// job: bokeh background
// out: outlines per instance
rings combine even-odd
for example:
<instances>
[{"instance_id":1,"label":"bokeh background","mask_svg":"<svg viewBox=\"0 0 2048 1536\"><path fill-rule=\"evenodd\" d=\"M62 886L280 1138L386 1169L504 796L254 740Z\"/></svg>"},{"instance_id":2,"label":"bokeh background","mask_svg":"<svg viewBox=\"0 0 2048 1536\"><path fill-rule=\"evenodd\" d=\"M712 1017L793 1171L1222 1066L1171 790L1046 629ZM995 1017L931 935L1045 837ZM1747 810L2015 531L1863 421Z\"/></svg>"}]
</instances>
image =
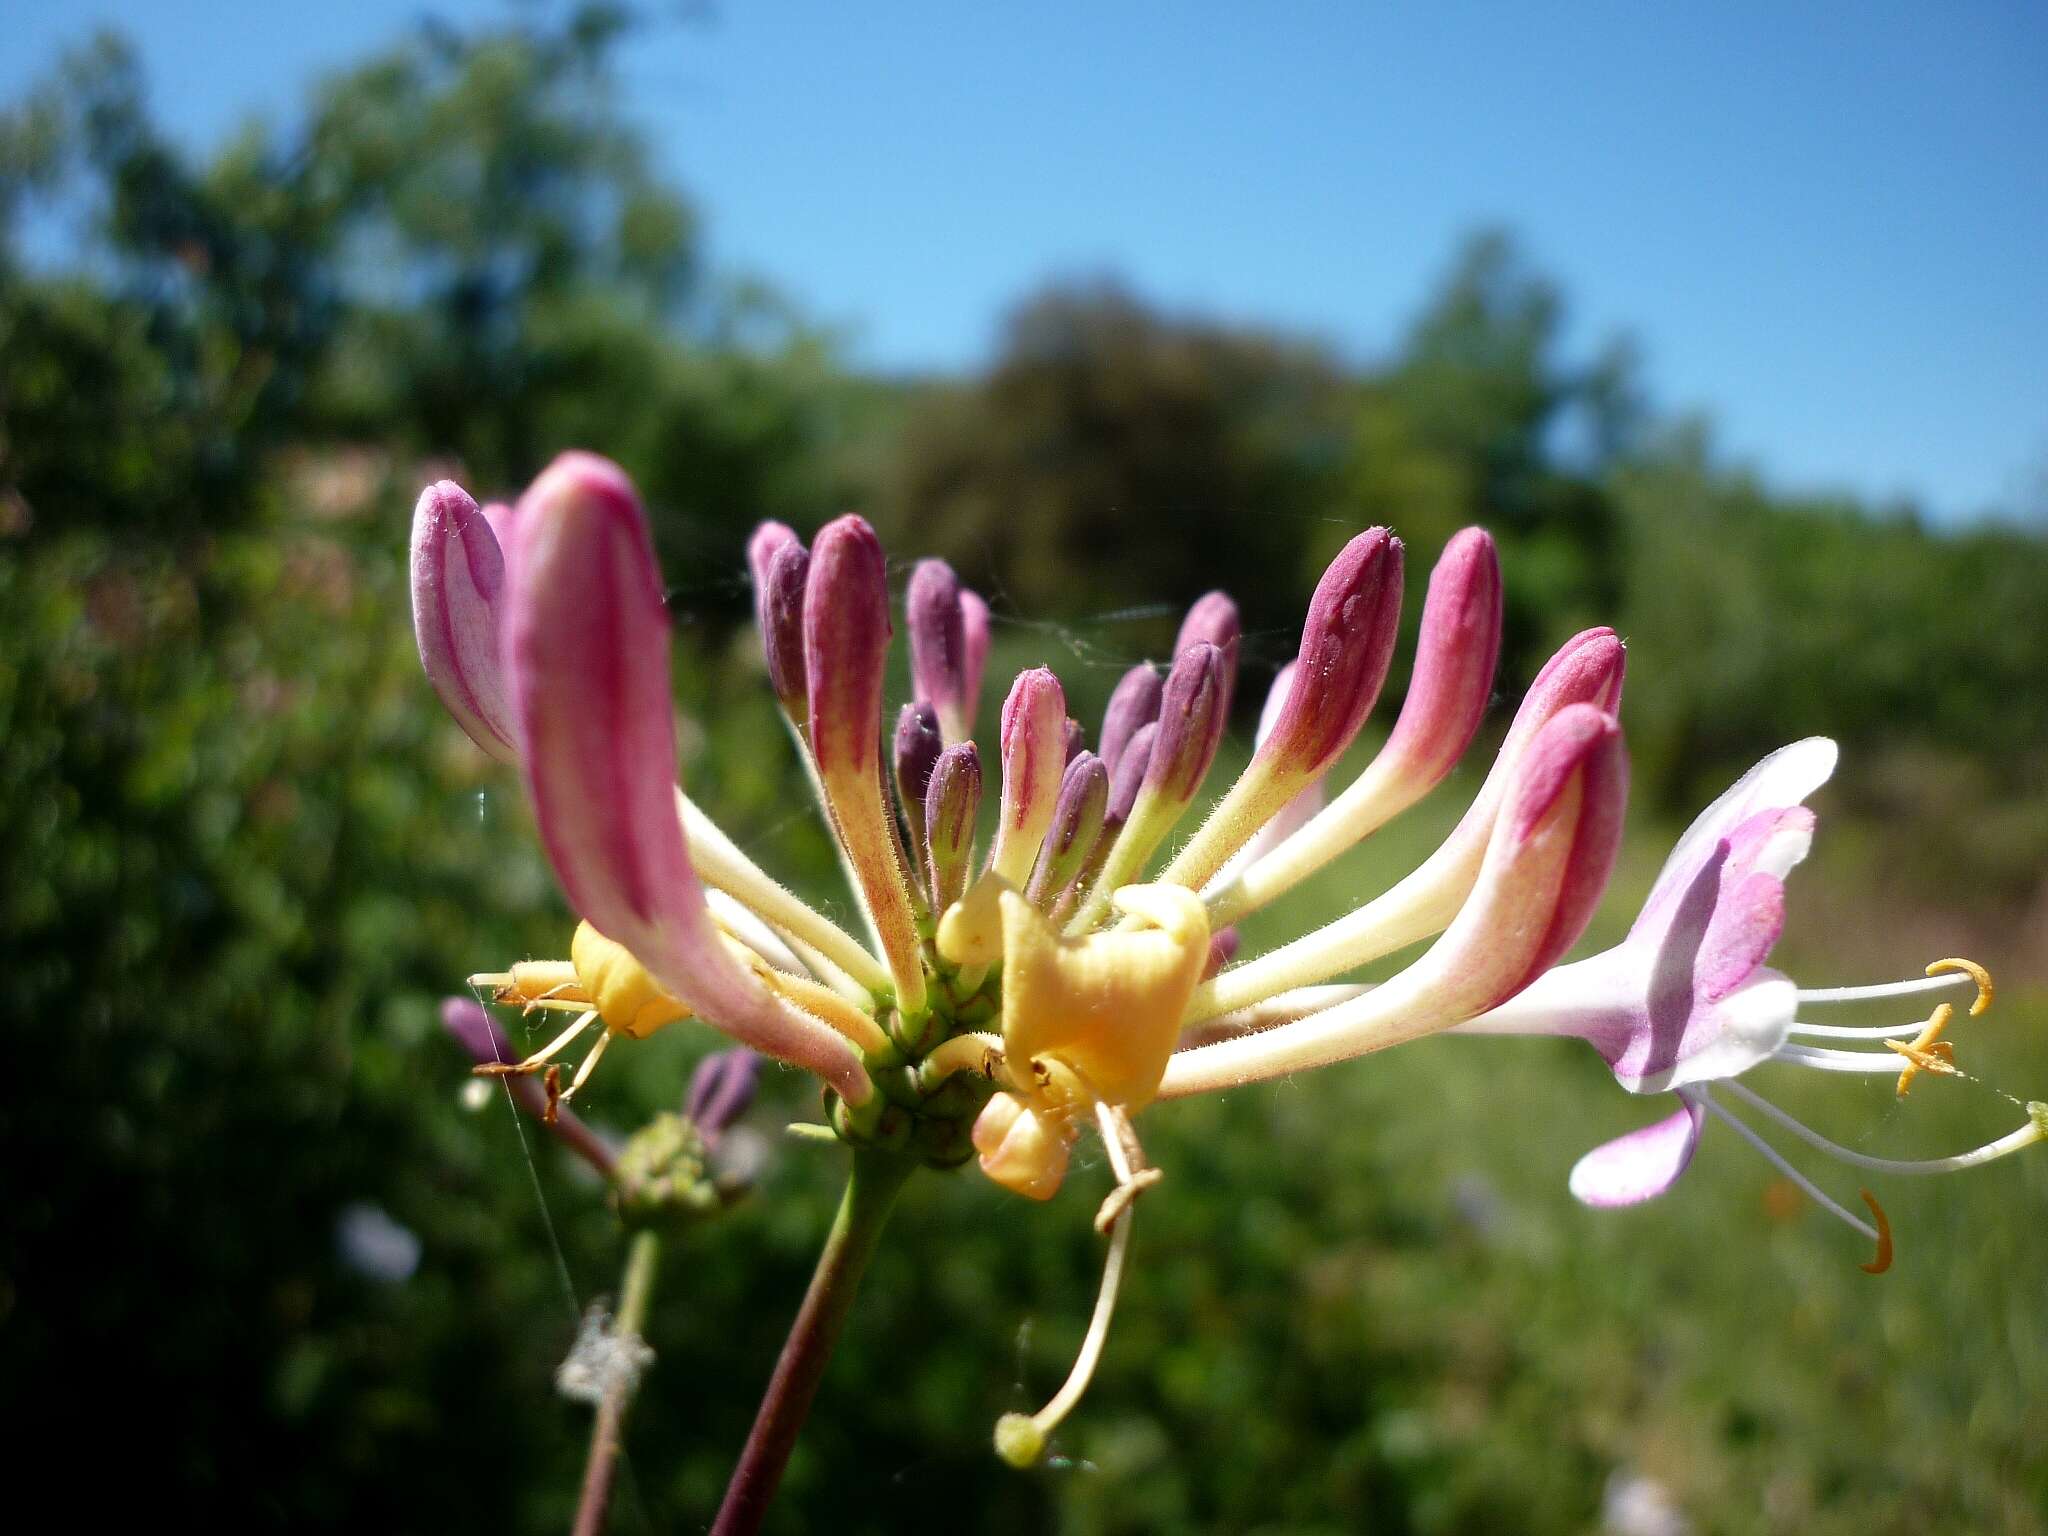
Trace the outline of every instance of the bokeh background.
<instances>
[{"instance_id":1,"label":"bokeh background","mask_svg":"<svg viewBox=\"0 0 2048 1536\"><path fill-rule=\"evenodd\" d=\"M615 1285L623 1242L592 1181L497 1098L475 1099L434 1009L468 972L562 949L568 923L515 790L441 715L413 657L403 566L411 498L433 476L504 494L567 445L618 457L643 487L672 586L686 778L749 850L837 912L847 904L759 672L741 547L753 523L864 510L901 560L944 553L996 606L999 678L1050 661L1089 722L1122 668L1167 649L1181 605L1223 584L1248 616L1236 756L1322 562L1360 525L1397 525L1418 587L1440 543L1473 520L1499 536L1511 595L1500 720L1548 649L1585 623L1612 622L1631 643L1632 839L1593 940L1619 933L1678 826L1756 755L1817 730L1846 747L1779 957L1813 983L1890 979L1954 951L1994 966L1999 1006L1957 1032L1968 1081L1766 1083L1838 1139L1889 1156L1955 1149L2010 1127L2017 1097L2048 1096L2048 185L2048 34L2028 7L1725 14L1714 24L1470 7L1434 33L1321 7L868 15L736 2L718 12L456 4L435 20L364 8L111 8L136 41L12 4L0 121L0 993L15 1078L0 1102L0 1386L15 1477L90 1526L120 1509L203 1513L225 1529L549 1532L567 1524L588 1420L550 1386L583 1304ZM1630 1213L1587 1212L1563 1188L1580 1151L1649 1117L1573 1042L1448 1041L1146 1118L1167 1181L1138 1221L1136 1263L1101 1380L1042 1471L1011 1474L986 1449L995 1416L1040 1401L1063 1375L1094 1295L1099 1168L1028 1210L968 1174L913 1186L790 1475L774 1529L1060 1531L2048 1532L2048 1157L1885 1192L1901 1254L1883 1281L1859 1274L1862 1247L1723 1133L1672 1197ZM778 1075L759 1103L755 1196L668 1253L614 1529L691 1529L708 1519L830 1212L837 1156L778 1137L815 1099ZM1468 767L1415 814L1260 921L1275 936L1342 910L1430 847L1478 776ZM707 1038L680 1028L607 1063L587 1107L619 1131L674 1103Z\"/></svg>"}]
</instances>

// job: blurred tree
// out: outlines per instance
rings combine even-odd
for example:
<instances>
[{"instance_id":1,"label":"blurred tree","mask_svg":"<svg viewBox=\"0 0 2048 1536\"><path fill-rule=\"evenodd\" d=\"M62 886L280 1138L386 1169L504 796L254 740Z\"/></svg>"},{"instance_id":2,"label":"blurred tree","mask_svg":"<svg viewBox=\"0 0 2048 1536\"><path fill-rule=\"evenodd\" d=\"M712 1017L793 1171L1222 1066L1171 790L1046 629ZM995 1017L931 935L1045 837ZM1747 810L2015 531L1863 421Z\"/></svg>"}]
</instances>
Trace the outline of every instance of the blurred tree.
<instances>
[{"instance_id":1,"label":"blurred tree","mask_svg":"<svg viewBox=\"0 0 2048 1536\"><path fill-rule=\"evenodd\" d=\"M1328 512L1343 445L1345 385L1333 360L1311 347L1258 331L1164 315L1114 283L1055 286L1024 301L1008 317L1001 354L985 379L959 389L933 392L908 424L877 501L886 529L937 547L973 578L999 575L1005 595L1019 610L1036 615L1069 615L1128 599L1130 571L1142 571L1149 592L1183 602L1220 581L1240 600L1253 627L1299 613L1301 553L1312 519Z\"/></svg>"}]
</instances>

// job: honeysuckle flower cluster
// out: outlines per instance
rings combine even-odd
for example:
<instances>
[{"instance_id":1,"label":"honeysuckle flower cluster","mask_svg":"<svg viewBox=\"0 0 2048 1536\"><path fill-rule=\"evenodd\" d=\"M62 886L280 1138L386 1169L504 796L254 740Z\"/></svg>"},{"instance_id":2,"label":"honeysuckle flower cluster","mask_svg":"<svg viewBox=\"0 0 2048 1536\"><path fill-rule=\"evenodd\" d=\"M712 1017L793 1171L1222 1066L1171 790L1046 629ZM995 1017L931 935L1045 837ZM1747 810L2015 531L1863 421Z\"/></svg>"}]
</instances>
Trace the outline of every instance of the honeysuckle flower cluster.
<instances>
[{"instance_id":1,"label":"honeysuckle flower cluster","mask_svg":"<svg viewBox=\"0 0 2048 1536\"><path fill-rule=\"evenodd\" d=\"M1806 850L1814 820L1801 802L1828 776L1834 747L1816 738L1766 759L1685 834L1628 939L1608 953L1560 967L1600 901L1621 835L1628 772L1619 717L1626 653L1614 632L1596 627L1568 639L1529 687L1464 818L1421 865L1318 930L1236 963L1237 923L1355 846L1436 788L1473 742L1495 686L1503 587L1494 541L1479 528L1455 536L1431 572L1404 703L1383 745L1348 785L1326 783L1373 711L1396 651L1405 549L1386 528L1358 533L1325 571L1310 601L1297 657L1276 679L1249 764L1202 817L1193 816L1227 723L1242 641L1236 606L1220 592L1196 602L1165 665L1130 668L1089 741L1050 669L1026 669L1005 690L987 763L974 738L990 644L990 611L940 560L916 565L904 596L913 697L884 712L892 604L883 547L857 515L830 521L807 546L789 527L763 524L747 549L767 674L840 853L863 925L852 933L777 883L716 828L678 784L667 620L644 514L624 474L604 459L567 454L511 506L481 507L449 481L422 494L413 529L413 612L425 670L456 720L483 750L519 770L549 859L578 918L567 954L471 978L498 1002L566 1018L561 1033L507 1071L544 1082L545 1112L560 1115L610 1048L691 1016L822 1081L829 1133L857 1148L947 1169L971 1161L1005 1190L1044 1200L1061 1185L1080 1137L1099 1135L1117 1183L1096 1217L1110 1241L1098 1311L1069 1381L1039 1414L1005 1416L997 1448L1027 1464L1084 1389L1107 1334L1139 1192L1157 1182L1133 1123L1153 1102L1244 1086L1449 1031L1575 1033L1599 1048L1626 1090L1678 1094L1678 1114L1584 1159L1571 1183L1582 1200L1613 1205L1659 1192L1683 1169L1710 1113L1766 1145L1717 1095L1724 1092L1825 1153L1889 1173L1967 1166L2041 1138L2048 1111L2001 1141L1940 1163L1890 1163L1835 1147L1734 1080L1765 1061L1861 1072L1951 1071L1943 1008L1928 1020L1864 1030L1805 1022L1804 1005L1973 984L1988 1003L1989 978L1963 963L1891 988L1803 991L1762 964L1783 920L1783 878ZM1420 954L1375 986L1344 978L1427 939ZM1888 1247L1887 1235L1846 1211L1808 1184L1827 1206ZM1870 1051L1805 1044L1828 1037L1874 1040ZM565 1085L563 1054L595 1032Z\"/></svg>"}]
</instances>

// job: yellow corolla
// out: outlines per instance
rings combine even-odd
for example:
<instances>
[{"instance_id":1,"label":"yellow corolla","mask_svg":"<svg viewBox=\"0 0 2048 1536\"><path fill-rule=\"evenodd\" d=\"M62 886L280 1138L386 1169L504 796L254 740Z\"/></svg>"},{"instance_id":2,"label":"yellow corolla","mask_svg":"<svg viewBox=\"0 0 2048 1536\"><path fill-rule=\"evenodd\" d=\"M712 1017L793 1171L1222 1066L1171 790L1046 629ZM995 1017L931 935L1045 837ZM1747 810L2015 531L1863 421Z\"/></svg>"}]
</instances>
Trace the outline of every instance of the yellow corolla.
<instances>
[{"instance_id":1,"label":"yellow corolla","mask_svg":"<svg viewBox=\"0 0 2048 1536\"><path fill-rule=\"evenodd\" d=\"M1049 1199L1063 1177L1078 1124L1098 1104L1134 1111L1153 1099L1179 1036L1189 997L1206 967L1210 929L1200 897L1179 886L1139 885L1120 888L1112 898L1117 909L1145 926L1064 938L1032 904L1008 889L997 895L1001 923L1003 1076L1008 1091L994 1095L976 1123L973 1137L986 1175L1030 1198Z\"/></svg>"}]
</instances>

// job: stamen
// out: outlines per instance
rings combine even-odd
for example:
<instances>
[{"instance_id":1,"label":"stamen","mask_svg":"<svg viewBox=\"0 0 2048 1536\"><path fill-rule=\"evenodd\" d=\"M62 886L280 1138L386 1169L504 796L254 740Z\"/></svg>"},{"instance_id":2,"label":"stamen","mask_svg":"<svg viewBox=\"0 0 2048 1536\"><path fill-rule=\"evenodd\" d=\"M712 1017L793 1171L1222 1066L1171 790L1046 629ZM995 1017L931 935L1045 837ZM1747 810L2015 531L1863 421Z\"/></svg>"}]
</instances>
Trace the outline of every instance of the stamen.
<instances>
[{"instance_id":1,"label":"stamen","mask_svg":"<svg viewBox=\"0 0 2048 1536\"><path fill-rule=\"evenodd\" d=\"M1862 1220L1821 1190L1814 1182L1801 1173L1760 1135L1702 1090L1694 1090L1698 1102L1732 1128L1780 1172L1823 1208L1880 1247L1880 1257L1888 1254L1889 1244L1877 1228Z\"/></svg>"},{"instance_id":2,"label":"stamen","mask_svg":"<svg viewBox=\"0 0 2048 1536\"><path fill-rule=\"evenodd\" d=\"M1915 1176L1950 1173L1991 1162L2048 1138L2048 1129L2030 1118L2027 1124L2000 1138L1955 1156L1927 1159L1894 1159L1878 1157L1858 1152L1832 1141L1734 1079L1727 1079L1717 1086L1735 1094L1787 1130L1821 1152L1853 1166L1884 1174Z\"/></svg>"},{"instance_id":3,"label":"stamen","mask_svg":"<svg viewBox=\"0 0 2048 1536\"><path fill-rule=\"evenodd\" d=\"M540 1050L515 1064L493 1062L480 1064L472 1069L475 1075L526 1075L540 1070L600 1017L595 1009L584 1009L574 1023Z\"/></svg>"},{"instance_id":4,"label":"stamen","mask_svg":"<svg viewBox=\"0 0 2048 1536\"><path fill-rule=\"evenodd\" d=\"M1932 963L1926 968L1929 978L1939 975L1959 973L1967 976L1976 984L1977 994L1968 1011L1971 1016L1979 1016L1989 1009L1995 997L1995 988L1988 970L1980 964L1962 957L1950 957Z\"/></svg>"},{"instance_id":5,"label":"stamen","mask_svg":"<svg viewBox=\"0 0 2048 1536\"><path fill-rule=\"evenodd\" d=\"M1096 1305L1087 1333L1068 1378L1055 1396L1036 1414L1007 1413L998 1420L994 1433L995 1448L1004 1461L1021 1470L1034 1465L1043 1454L1047 1438L1083 1396L1101 1357L1116 1304L1129 1244L1132 1208L1130 1197L1126 1197L1112 1216L1110 1246ZM1119 1112L1097 1105L1106 1150L1121 1187L1158 1170L1135 1168L1130 1152L1134 1139L1127 1145L1128 1124Z\"/></svg>"},{"instance_id":6,"label":"stamen","mask_svg":"<svg viewBox=\"0 0 2048 1536\"><path fill-rule=\"evenodd\" d=\"M1789 1033L1808 1036L1842 1039L1880 1039L1917 1034L1924 1026L1924 1021L1917 1020L1906 1024L1875 1026L1835 1026L1811 1024L1803 1021L1795 1021L1789 1028Z\"/></svg>"},{"instance_id":7,"label":"stamen","mask_svg":"<svg viewBox=\"0 0 2048 1536\"><path fill-rule=\"evenodd\" d=\"M1860 1189L1859 1193L1871 1212L1877 1226L1876 1251L1874 1258L1869 1262L1859 1266L1867 1274L1880 1275L1888 1271L1893 1262L1893 1239L1888 1217L1871 1192L1866 1188Z\"/></svg>"},{"instance_id":8,"label":"stamen","mask_svg":"<svg viewBox=\"0 0 2048 1536\"><path fill-rule=\"evenodd\" d=\"M615 1036L615 1032L608 1030L601 1035L580 1064L568 1090L560 1094L558 1103L566 1103L579 1091L588 1079Z\"/></svg>"},{"instance_id":9,"label":"stamen","mask_svg":"<svg viewBox=\"0 0 2048 1536\"><path fill-rule=\"evenodd\" d=\"M1769 1059L1799 1066L1830 1071L1893 1074L1898 1071L1897 1058L1888 1052L1864 1052L1829 1049L1788 1043L1778 1047Z\"/></svg>"},{"instance_id":10,"label":"stamen","mask_svg":"<svg viewBox=\"0 0 2048 1536\"><path fill-rule=\"evenodd\" d=\"M1944 1003L1936 1008L1914 1040L1904 1045L1891 1039L1882 1042L1887 1049L1907 1059L1899 1073L1896 1092L1903 1099L1921 1070L1956 1076L1957 1070L1953 1064L1953 1045L1938 1039L1953 1016L1953 1005Z\"/></svg>"},{"instance_id":11,"label":"stamen","mask_svg":"<svg viewBox=\"0 0 2048 1536\"><path fill-rule=\"evenodd\" d=\"M1925 978L1918 978L1889 983L1828 988L1799 988L1796 995L1800 1003L1844 1003L1880 1000L1941 990L1963 984L1969 980L1968 976L1944 974Z\"/></svg>"}]
</instances>

